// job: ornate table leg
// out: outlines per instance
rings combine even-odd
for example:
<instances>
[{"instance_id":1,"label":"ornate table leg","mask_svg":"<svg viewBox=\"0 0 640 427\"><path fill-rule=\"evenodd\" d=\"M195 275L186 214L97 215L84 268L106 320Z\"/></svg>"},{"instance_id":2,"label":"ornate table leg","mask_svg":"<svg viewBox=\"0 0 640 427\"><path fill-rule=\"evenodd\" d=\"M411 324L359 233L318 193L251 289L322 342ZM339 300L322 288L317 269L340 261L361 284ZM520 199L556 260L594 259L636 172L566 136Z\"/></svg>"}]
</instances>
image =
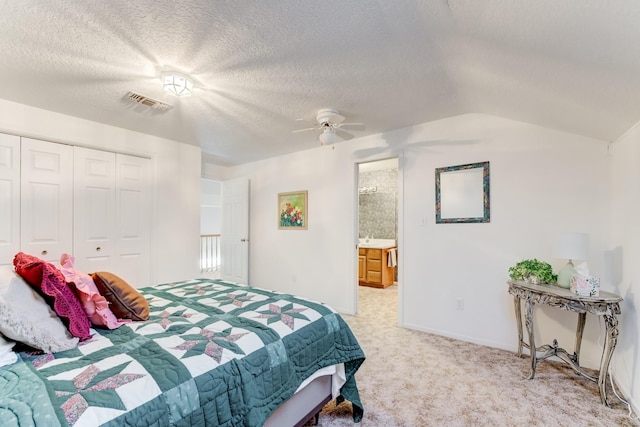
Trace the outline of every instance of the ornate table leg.
<instances>
[{"instance_id":1,"label":"ornate table leg","mask_svg":"<svg viewBox=\"0 0 640 427\"><path fill-rule=\"evenodd\" d=\"M579 356L580 358L581 343L583 335L584 328L586 320L586 312L578 314L578 320L576 332L576 339L574 348L575 362L580 367Z\"/></svg>"},{"instance_id":2,"label":"ornate table leg","mask_svg":"<svg viewBox=\"0 0 640 427\"><path fill-rule=\"evenodd\" d=\"M518 344L517 357L522 357L523 339L522 321L521 312L521 307L520 298L514 295L514 305L516 318L516 322L518 334Z\"/></svg>"},{"instance_id":3,"label":"ornate table leg","mask_svg":"<svg viewBox=\"0 0 640 427\"><path fill-rule=\"evenodd\" d=\"M528 294L526 301L526 307L525 322L527 329L529 337L529 346L531 361L531 370L528 379L533 379L535 375L536 365L537 359L535 341L534 337L533 314L533 308L534 304L531 299L531 294Z\"/></svg>"},{"instance_id":4,"label":"ornate table leg","mask_svg":"<svg viewBox=\"0 0 640 427\"><path fill-rule=\"evenodd\" d=\"M605 314L604 317L606 328L606 334L604 347L600 367L598 382L601 400L604 405L609 406L606 396L606 383L609 365L613 352L617 343L618 330L617 328L618 322L615 314Z\"/></svg>"}]
</instances>

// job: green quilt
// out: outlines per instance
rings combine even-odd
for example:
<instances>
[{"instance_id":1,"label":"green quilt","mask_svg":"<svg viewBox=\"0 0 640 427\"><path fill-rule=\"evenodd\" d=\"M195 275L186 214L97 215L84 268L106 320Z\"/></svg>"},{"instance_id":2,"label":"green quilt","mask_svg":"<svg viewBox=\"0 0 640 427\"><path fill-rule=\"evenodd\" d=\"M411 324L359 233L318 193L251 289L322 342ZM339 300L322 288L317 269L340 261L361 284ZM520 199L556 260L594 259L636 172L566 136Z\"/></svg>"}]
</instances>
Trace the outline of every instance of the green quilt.
<instances>
[{"instance_id":1,"label":"green quilt","mask_svg":"<svg viewBox=\"0 0 640 427\"><path fill-rule=\"evenodd\" d=\"M152 426L260 426L278 406L290 397L304 380L320 368L339 363L345 363L347 381L341 390L341 397L352 402L355 422L360 421L363 414L354 375L364 360L364 354L348 326L334 310L326 305L290 295L235 284L219 280L199 279L140 289L150 305L150 319L145 322L134 322L113 330L100 329L88 340L71 350L53 354L22 354L20 362L0 369L0 426L116 426L129 425Z\"/></svg>"}]
</instances>

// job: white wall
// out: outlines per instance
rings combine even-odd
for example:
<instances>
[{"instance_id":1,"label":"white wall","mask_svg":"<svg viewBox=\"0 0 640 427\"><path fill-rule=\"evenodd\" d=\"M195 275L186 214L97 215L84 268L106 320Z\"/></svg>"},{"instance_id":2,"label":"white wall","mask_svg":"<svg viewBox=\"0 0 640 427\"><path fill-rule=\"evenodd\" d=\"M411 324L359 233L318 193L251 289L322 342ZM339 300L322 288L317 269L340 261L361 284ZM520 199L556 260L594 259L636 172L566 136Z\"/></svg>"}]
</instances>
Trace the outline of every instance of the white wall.
<instances>
[{"instance_id":1,"label":"white wall","mask_svg":"<svg viewBox=\"0 0 640 427\"><path fill-rule=\"evenodd\" d=\"M613 214L611 240L609 246L611 257L613 290L624 298L621 304L621 316L619 316L619 339L612 364L614 368L615 377L636 410L640 409L640 344L639 340L640 320L639 312L640 302L640 240L640 194L638 190L640 186L640 126L637 125L612 145L612 202L611 209Z\"/></svg>"},{"instance_id":2,"label":"white wall","mask_svg":"<svg viewBox=\"0 0 640 427\"><path fill-rule=\"evenodd\" d=\"M153 161L153 205L151 235L151 247L152 283L162 283L196 277L199 271L200 183L200 152L199 148L164 139L27 106L0 99L0 132L46 140L148 157ZM123 109L123 114L137 114L131 111Z\"/></svg>"},{"instance_id":3,"label":"white wall","mask_svg":"<svg viewBox=\"0 0 640 427\"><path fill-rule=\"evenodd\" d=\"M525 258L537 258L552 263L556 272L567 260L552 259L551 245L556 234L565 231L583 231L590 234L589 266L596 275L602 276L604 269L604 251L608 228L609 173L606 143L521 123L478 115L470 115L430 123L413 130L405 147L404 175L404 250L406 254L404 276L404 324L410 327L501 348L515 349L516 335L512 298L507 294L506 282L508 267ZM435 224L434 168L490 160L491 220L490 224ZM536 311L538 342L550 343L554 337L569 350L573 345L576 315L542 306ZM597 327L592 318L588 323L582 362L596 364L600 355L597 345ZM464 300L464 311L455 310L457 298Z\"/></svg>"},{"instance_id":4,"label":"white wall","mask_svg":"<svg viewBox=\"0 0 640 427\"><path fill-rule=\"evenodd\" d=\"M328 302L337 309L346 312L354 311L355 291L356 232L354 228L354 216L357 190L355 186L356 170L345 145L338 145L334 148L323 147L246 165L234 169L235 175L250 177L250 283L255 286L291 292ZM308 230L278 230L277 193L308 189Z\"/></svg>"},{"instance_id":5,"label":"white wall","mask_svg":"<svg viewBox=\"0 0 640 427\"><path fill-rule=\"evenodd\" d=\"M567 261L551 259L551 243L557 232L582 231L589 233L590 241L589 263L594 274L602 277L603 290L611 290L610 278L605 277L604 251L607 247L610 216L610 166L606 142L591 139L492 116L474 114L455 117L375 136L309 150L234 168L230 173L235 176L248 176L251 181L250 281L252 285L296 293L328 302L340 311L350 313L356 309L356 190L355 163L400 155L401 182L400 205L402 223L399 238L400 292L404 326L515 351L516 337L512 297L507 293L507 268L522 259L536 257L550 262L557 271ZM491 224L435 224L434 168L487 160L491 162ZM277 225L276 193L306 189L309 193L309 231L278 231ZM574 341L576 315L549 307L539 307L536 312L538 342L550 343L554 337L570 352ZM586 366L597 367L601 350L598 341L600 326L590 318L586 327L581 360ZM455 299L464 299L464 311L455 310Z\"/></svg>"}]
</instances>

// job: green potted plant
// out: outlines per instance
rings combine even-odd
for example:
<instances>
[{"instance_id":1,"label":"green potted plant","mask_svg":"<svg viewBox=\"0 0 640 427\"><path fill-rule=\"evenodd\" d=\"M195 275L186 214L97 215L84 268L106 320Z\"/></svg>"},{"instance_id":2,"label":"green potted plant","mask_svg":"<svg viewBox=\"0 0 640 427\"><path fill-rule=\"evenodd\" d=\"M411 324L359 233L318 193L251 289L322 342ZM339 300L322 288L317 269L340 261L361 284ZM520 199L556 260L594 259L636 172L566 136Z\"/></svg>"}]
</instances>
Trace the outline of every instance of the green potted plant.
<instances>
[{"instance_id":1,"label":"green potted plant","mask_svg":"<svg viewBox=\"0 0 640 427\"><path fill-rule=\"evenodd\" d=\"M551 265L546 262L535 259L519 261L516 265L509 268L509 277L513 280L536 284L549 284L556 283L557 279L557 275L553 273Z\"/></svg>"}]
</instances>

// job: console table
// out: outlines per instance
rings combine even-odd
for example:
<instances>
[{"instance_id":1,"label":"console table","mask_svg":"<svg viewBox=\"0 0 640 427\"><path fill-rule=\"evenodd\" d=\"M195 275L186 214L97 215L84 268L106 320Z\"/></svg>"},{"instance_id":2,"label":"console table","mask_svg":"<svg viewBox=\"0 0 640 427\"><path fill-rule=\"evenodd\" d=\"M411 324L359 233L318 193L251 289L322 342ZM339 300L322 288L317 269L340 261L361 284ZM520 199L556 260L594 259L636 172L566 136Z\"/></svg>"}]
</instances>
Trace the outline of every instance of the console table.
<instances>
[{"instance_id":1,"label":"console table","mask_svg":"<svg viewBox=\"0 0 640 427\"><path fill-rule=\"evenodd\" d=\"M522 358L522 351L523 347L528 349L531 357L531 370L528 379L534 379L537 362L555 356L567 363L578 373L597 383L599 388L602 404L609 406L606 395L606 382L609 364L617 342L618 330L618 322L616 316L621 313L619 303L623 300L620 296L607 292L600 291L599 297L586 297L578 296L569 290L553 285L536 285L518 281L508 281L509 293L514 296L514 302L518 334L518 347L517 356ZM534 333L533 308L534 304L543 304L578 313L574 353L570 354L564 349L559 347L555 338L552 345L535 346ZM586 317L586 313L603 316L606 327L606 333L603 352L600 363L599 374L597 378L589 374L579 364L580 350ZM525 321L528 334L528 343L524 342L523 337L521 306L521 301L525 301ZM537 356L536 352L545 352L541 356Z\"/></svg>"}]
</instances>

